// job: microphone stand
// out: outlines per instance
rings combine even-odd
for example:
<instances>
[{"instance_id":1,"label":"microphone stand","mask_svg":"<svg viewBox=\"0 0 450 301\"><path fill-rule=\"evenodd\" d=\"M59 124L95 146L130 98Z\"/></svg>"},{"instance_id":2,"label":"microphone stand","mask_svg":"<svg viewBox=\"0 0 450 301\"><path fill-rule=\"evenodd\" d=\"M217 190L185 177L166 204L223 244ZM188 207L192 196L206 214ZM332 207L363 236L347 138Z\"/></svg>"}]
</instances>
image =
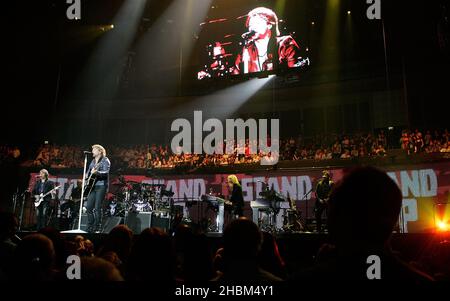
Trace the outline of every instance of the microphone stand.
<instances>
[{"instance_id":1,"label":"microphone stand","mask_svg":"<svg viewBox=\"0 0 450 301\"><path fill-rule=\"evenodd\" d=\"M15 214L16 212L17 200L19 193L19 189L18 186L16 192L13 196L13 213Z\"/></svg>"},{"instance_id":2,"label":"microphone stand","mask_svg":"<svg viewBox=\"0 0 450 301\"><path fill-rule=\"evenodd\" d=\"M242 57L243 67L243 74L245 74L249 73L249 70L250 56L248 48L250 43L252 40L250 35L248 36L242 36L243 40L244 38L243 47Z\"/></svg>"},{"instance_id":3,"label":"microphone stand","mask_svg":"<svg viewBox=\"0 0 450 301\"><path fill-rule=\"evenodd\" d=\"M312 192L313 192L313 188L312 188L305 194L304 194L302 198L300 199L305 201L305 224L307 223L308 217L308 200L307 196Z\"/></svg>"},{"instance_id":4,"label":"microphone stand","mask_svg":"<svg viewBox=\"0 0 450 301\"><path fill-rule=\"evenodd\" d=\"M19 224L18 231L20 232L22 230L23 218L25 202L26 196L26 192L28 191L25 191L21 196L21 206L19 218Z\"/></svg>"},{"instance_id":5,"label":"microphone stand","mask_svg":"<svg viewBox=\"0 0 450 301\"><path fill-rule=\"evenodd\" d=\"M83 176L82 181L82 188L81 195L79 212L78 217L78 229L66 231L62 231L61 233L87 233L87 231L81 230L81 220L82 216L83 204L85 188L86 175L87 161L88 152L84 152L85 157L84 160Z\"/></svg>"}]
</instances>

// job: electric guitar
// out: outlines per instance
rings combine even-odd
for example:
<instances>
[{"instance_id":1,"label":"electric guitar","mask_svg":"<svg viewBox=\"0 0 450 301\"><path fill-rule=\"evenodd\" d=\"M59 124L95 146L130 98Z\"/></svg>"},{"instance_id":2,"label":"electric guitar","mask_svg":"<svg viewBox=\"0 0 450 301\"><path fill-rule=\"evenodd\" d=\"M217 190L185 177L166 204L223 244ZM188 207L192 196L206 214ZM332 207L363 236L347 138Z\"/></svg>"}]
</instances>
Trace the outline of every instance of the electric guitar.
<instances>
[{"instance_id":1,"label":"electric guitar","mask_svg":"<svg viewBox=\"0 0 450 301\"><path fill-rule=\"evenodd\" d=\"M60 186L56 186L51 190L44 194L41 193L40 195L34 195L35 200L34 202L34 206L37 207L44 201L44 198L53 192L60 188Z\"/></svg>"}]
</instances>

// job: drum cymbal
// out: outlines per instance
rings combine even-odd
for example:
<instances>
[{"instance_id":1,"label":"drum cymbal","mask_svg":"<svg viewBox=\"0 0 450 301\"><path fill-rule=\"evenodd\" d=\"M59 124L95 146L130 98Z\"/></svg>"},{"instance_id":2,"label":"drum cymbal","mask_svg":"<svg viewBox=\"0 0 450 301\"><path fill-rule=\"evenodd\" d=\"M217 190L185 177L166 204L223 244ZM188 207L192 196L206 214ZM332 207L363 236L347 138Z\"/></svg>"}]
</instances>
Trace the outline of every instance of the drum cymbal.
<instances>
[{"instance_id":1,"label":"drum cymbal","mask_svg":"<svg viewBox=\"0 0 450 301\"><path fill-rule=\"evenodd\" d=\"M116 186L125 186L128 184L121 182L114 182L112 183L111 184L111 185Z\"/></svg>"},{"instance_id":2,"label":"drum cymbal","mask_svg":"<svg viewBox=\"0 0 450 301\"><path fill-rule=\"evenodd\" d=\"M141 183L142 186L147 187L164 187L167 185L163 184L159 184L145 183Z\"/></svg>"},{"instance_id":3,"label":"drum cymbal","mask_svg":"<svg viewBox=\"0 0 450 301\"><path fill-rule=\"evenodd\" d=\"M131 185L138 184L142 184L136 181L125 181L126 184L133 184Z\"/></svg>"}]
</instances>

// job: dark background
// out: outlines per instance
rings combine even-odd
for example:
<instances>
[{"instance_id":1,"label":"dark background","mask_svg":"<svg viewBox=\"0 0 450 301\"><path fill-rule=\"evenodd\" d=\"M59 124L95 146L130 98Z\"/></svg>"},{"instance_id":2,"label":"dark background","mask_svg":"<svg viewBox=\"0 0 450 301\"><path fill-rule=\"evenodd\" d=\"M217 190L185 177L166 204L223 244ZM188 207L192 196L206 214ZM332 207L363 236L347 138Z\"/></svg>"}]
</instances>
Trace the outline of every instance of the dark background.
<instances>
[{"instance_id":1,"label":"dark background","mask_svg":"<svg viewBox=\"0 0 450 301\"><path fill-rule=\"evenodd\" d=\"M166 0L148 1L128 52L119 58L110 58L112 63L124 67L107 82L108 69L84 76L92 55L105 38L114 39L120 28L90 35L95 28L111 24L124 1L116 0L98 0L82 1L82 20L67 21L65 12L68 6L65 1L49 1L8 1L1 6L6 15L2 25L3 79L5 85L1 114L2 142L23 145L39 144L46 140L54 143L82 144L91 142L125 144L170 143L169 126L175 116L171 112L171 106L186 106L185 116L193 115L189 105L200 96L211 95L218 90L237 84L229 81L198 82L195 77L198 66L198 55L204 45L200 43L195 44L190 56L181 62L175 54L185 50L180 42L186 33L177 31L177 19L165 23L162 37L173 41L168 48L154 42L149 53L139 53L139 43L173 1ZM366 19L366 1L338 1L337 14L339 20L330 28L326 0L287 0L283 17L290 28L295 28L296 36L302 45L308 47L312 65L306 72L278 78L253 97L246 106L238 111L233 117L279 117L282 123L281 136L293 136L299 133L308 136L320 133L371 131L393 125L400 128L442 128L448 126L448 112L443 109L449 97L448 74L450 53L449 30L449 8L446 1L382 1L382 15L386 37L386 58L384 45L382 21ZM276 1L236 0L220 0L212 2L216 8L209 10L208 19L224 14L236 15L257 6L276 7ZM150 61L148 66L142 63L142 58ZM195 39L195 32L187 38ZM347 17L347 10L351 10L351 16ZM210 103L203 104L211 110Z\"/></svg>"}]
</instances>

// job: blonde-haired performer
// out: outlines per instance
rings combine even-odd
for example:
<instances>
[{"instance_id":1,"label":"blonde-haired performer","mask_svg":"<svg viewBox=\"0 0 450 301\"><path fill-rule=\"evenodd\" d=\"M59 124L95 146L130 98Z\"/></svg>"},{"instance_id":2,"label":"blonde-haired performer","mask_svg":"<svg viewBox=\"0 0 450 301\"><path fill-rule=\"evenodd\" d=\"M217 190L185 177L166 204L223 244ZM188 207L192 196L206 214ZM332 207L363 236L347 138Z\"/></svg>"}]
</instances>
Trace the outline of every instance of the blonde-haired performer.
<instances>
[{"instance_id":1,"label":"blonde-haired performer","mask_svg":"<svg viewBox=\"0 0 450 301\"><path fill-rule=\"evenodd\" d=\"M111 164L109 159L106 156L106 151L104 147L98 144L93 144L92 149L93 159L90 164L86 175L86 179L92 179L86 184L91 187L86 187L85 193L87 194L87 198L85 206L87 210L88 220L88 224L87 231L91 233L94 232L101 232L101 220L102 214L101 210L102 204L109 186L109 173Z\"/></svg>"},{"instance_id":2,"label":"blonde-haired performer","mask_svg":"<svg viewBox=\"0 0 450 301\"><path fill-rule=\"evenodd\" d=\"M231 195L230 200L232 202L233 206L233 214L239 216L239 217L243 216L243 210L244 204L242 188L236 175L229 175L227 178L227 182L229 187L231 191Z\"/></svg>"},{"instance_id":3,"label":"blonde-haired performer","mask_svg":"<svg viewBox=\"0 0 450 301\"><path fill-rule=\"evenodd\" d=\"M36 209L37 227L37 231L47 226L48 222L49 214L50 200L55 197L55 193L50 193L52 194L47 195L41 203ZM54 182L49 180L49 172L45 169L41 169L38 176L39 180L36 182L34 187L32 191L33 195L43 195L53 190L55 186Z\"/></svg>"}]
</instances>

